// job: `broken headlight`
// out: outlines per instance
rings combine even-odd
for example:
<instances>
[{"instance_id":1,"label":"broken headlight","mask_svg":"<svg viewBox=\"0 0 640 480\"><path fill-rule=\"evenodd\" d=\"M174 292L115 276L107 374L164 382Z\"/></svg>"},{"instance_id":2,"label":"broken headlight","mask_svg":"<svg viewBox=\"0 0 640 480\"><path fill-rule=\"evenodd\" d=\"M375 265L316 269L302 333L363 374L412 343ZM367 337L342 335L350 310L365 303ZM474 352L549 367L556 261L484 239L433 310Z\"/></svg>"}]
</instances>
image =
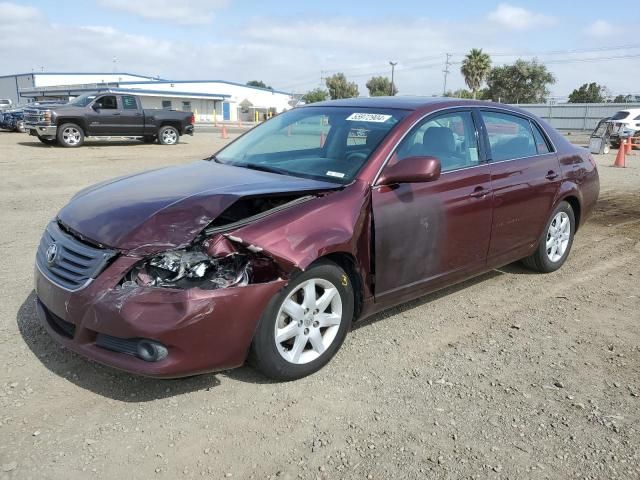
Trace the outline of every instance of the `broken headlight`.
<instances>
[{"instance_id":1,"label":"broken headlight","mask_svg":"<svg viewBox=\"0 0 640 480\"><path fill-rule=\"evenodd\" d=\"M250 282L252 269L248 254L237 253L219 258L212 258L203 251L195 248L164 252L143 262L130 271L124 283L132 282L142 286L152 286L172 288L189 288L196 287L204 289L215 289L246 285Z\"/></svg>"}]
</instances>

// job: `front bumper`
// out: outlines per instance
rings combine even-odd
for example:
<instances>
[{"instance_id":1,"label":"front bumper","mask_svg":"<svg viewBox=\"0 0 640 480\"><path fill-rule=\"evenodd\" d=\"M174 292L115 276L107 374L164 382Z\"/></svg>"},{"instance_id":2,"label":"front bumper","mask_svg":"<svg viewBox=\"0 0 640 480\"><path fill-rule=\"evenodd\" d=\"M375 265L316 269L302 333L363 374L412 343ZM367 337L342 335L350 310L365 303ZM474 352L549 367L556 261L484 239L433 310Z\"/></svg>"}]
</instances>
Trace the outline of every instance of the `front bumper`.
<instances>
[{"instance_id":1,"label":"front bumper","mask_svg":"<svg viewBox=\"0 0 640 480\"><path fill-rule=\"evenodd\" d=\"M44 138L50 137L55 138L57 131L57 125L45 125L31 124L25 123L24 128L28 131L30 135L35 136L46 137Z\"/></svg>"},{"instance_id":2,"label":"front bumper","mask_svg":"<svg viewBox=\"0 0 640 480\"><path fill-rule=\"evenodd\" d=\"M55 340L71 350L100 363L132 373L155 377L171 378L227 369L239 366L244 362L260 316L273 296L286 284L285 280L217 290L201 290L196 288L185 290L145 287L118 288L117 284L125 273L140 259L122 256L118 258L84 289L73 292L61 288L35 269L35 282L38 315L46 330ZM155 362L147 361L130 354L109 350L98 345L96 339L100 334L118 339L150 339L164 345L168 351L167 357Z\"/></svg>"}]
</instances>

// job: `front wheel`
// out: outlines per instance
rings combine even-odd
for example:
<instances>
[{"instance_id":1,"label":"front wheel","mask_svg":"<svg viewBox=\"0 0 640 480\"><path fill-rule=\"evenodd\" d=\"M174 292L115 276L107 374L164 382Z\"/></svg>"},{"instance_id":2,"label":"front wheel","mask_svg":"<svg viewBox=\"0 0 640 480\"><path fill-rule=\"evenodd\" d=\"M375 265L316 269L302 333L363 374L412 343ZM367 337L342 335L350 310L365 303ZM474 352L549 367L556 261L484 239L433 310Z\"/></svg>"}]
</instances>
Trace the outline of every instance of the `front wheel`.
<instances>
[{"instance_id":1,"label":"front wheel","mask_svg":"<svg viewBox=\"0 0 640 480\"><path fill-rule=\"evenodd\" d=\"M552 272L558 269L564 264L572 246L575 229L575 218L573 210L569 202L563 201L556 208L553 212L546 226L545 233L533 255L523 260L524 265L536 271L544 273Z\"/></svg>"},{"instance_id":2,"label":"front wheel","mask_svg":"<svg viewBox=\"0 0 640 480\"><path fill-rule=\"evenodd\" d=\"M177 143L179 138L179 134L178 130L174 127L170 126L165 126L160 129L158 133L158 137L160 144L165 145L173 145Z\"/></svg>"},{"instance_id":3,"label":"front wheel","mask_svg":"<svg viewBox=\"0 0 640 480\"><path fill-rule=\"evenodd\" d=\"M77 125L73 123L66 123L57 128L57 139L59 144L64 147L73 148L79 147L83 145L84 141L84 133L82 129Z\"/></svg>"},{"instance_id":4,"label":"front wheel","mask_svg":"<svg viewBox=\"0 0 640 480\"><path fill-rule=\"evenodd\" d=\"M16 123L15 131L19 133L25 133L26 131L25 125L24 121L21 120Z\"/></svg>"},{"instance_id":5,"label":"front wheel","mask_svg":"<svg viewBox=\"0 0 640 480\"><path fill-rule=\"evenodd\" d=\"M350 279L344 270L333 262L321 261L293 279L288 286L271 301L262 316L252 343L252 362L256 368L268 377L278 380L293 380L312 374L328 363L341 346L352 322L354 310L354 294Z\"/></svg>"}]
</instances>

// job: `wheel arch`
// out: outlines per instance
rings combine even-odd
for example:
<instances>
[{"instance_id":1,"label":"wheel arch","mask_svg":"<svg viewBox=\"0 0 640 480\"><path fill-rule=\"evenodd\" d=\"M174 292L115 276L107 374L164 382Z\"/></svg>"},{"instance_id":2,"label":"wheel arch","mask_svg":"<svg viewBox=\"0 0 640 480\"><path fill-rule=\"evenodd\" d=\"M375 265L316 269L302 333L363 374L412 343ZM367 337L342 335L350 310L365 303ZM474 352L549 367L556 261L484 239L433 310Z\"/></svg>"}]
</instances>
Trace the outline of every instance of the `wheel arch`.
<instances>
[{"instance_id":1,"label":"wheel arch","mask_svg":"<svg viewBox=\"0 0 640 480\"><path fill-rule=\"evenodd\" d=\"M355 257L351 253L345 252L332 252L319 258L310 265L309 268L319 261L324 260L332 261L344 269L352 283L354 292L354 322L358 318L362 310L364 299L364 283L360 273L358 270Z\"/></svg>"},{"instance_id":2,"label":"wheel arch","mask_svg":"<svg viewBox=\"0 0 640 480\"><path fill-rule=\"evenodd\" d=\"M72 123L76 125L82 129L84 135L87 136L87 132L86 123L84 119L76 117L61 117L56 119L56 125L59 127L66 123Z\"/></svg>"},{"instance_id":3,"label":"wheel arch","mask_svg":"<svg viewBox=\"0 0 640 480\"><path fill-rule=\"evenodd\" d=\"M180 123L180 122L173 120L165 120L161 121L157 131L156 134L157 135L160 129L166 126L170 126L175 128L178 132L179 135L182 135L182 129Z\"/></svg>"}]
</instances>

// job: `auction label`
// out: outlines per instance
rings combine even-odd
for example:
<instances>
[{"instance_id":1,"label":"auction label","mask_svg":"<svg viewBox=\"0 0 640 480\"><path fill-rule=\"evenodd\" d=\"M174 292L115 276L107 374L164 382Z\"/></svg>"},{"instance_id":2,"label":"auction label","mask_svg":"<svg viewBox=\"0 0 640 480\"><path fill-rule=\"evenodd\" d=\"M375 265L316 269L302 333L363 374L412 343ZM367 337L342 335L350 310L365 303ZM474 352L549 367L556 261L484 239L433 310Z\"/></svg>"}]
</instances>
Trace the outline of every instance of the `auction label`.
<instances>
[{"instance_id":1,"label":"auction label","mask_svg":"<svg viewBox=\"0 0 640 480\"><path fill-rule=\"evenodd\" d=\"M345 119L348 121L359 121L370 122L383 123L393 116L389 115L370 113L353 113Z\"/></svg>"}]
</instances>

